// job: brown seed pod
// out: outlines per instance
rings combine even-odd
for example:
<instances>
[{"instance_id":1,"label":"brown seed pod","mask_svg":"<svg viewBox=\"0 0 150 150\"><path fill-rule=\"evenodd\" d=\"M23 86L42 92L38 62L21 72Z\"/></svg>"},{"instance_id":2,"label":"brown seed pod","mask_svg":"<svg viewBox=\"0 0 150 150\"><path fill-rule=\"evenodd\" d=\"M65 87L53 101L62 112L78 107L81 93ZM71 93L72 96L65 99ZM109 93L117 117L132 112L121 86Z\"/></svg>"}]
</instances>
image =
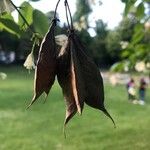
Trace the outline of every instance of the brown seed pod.
<instances>
[{"instance_id":1,"label":"brown seed pod","mask_svg":"<svg viewBox=\"0 0 150 150\"><path fill-rule=\"evenodd\" d=\"M88 105L92 107L100 110L104 112L113 122L115 124L112 118L105 108L104 105L104 91L103 80L99 71L99 70L95 64L83 51L84 48L82 44L78 38L73 31L70 35L67 42L65 44L60 51L60 55L58 59L58 70L57 74L58 78L58 81L63 90L63 93L66 100L66 107L67 105L65 124L73 117L77 110L81 115L83 109L84 103L84 102Z\"/></svg>"},{"instance_id":2,"label":"brown seed pod","mask_svg":"<svg viewBox=\"0 0 150 150\"><path fill-rule=\"evenodd\" d=\"M70 45L71 61L71 81L72 89L76 104L78 112L80 113L78 114L82 114L83 106L84 108L85 92L84 81L81 70L80 63L78 60L78 56L76 54L76 48L75 48L76 46L72 39L72 34L69 39L70 39Z\"/></svg>"},{"instance_id":3,"label":"brown seed pod","mask_svg":"<svg viewBox=\"0 0 150 150\"><path fill-rule=\"evenodd\" d=\"M107 111L104 106L104 91L103 80L102 78L99 70L95 64L92 60L92 59L87 56L84 52L83 49L85 49L84 47L77 36L74 34L73 38L73 42L75 46L76 54L81 69L80 69L83 81L84 81L85 89L86 96L84 101L85 101L86 104L94 108L98 109L102 111L111 119L115 126L115 123L111 116L110 115Z\"/></svg>"},{"instance_id":4,"label":"brown seed pod","mask_svg":"<svg viewBox=\"0 0 150 150\"><path fill-rule=\"evenodd\" d=\"M66 108L67 106L66 115L65 124L74 116L77 111L81 114L83 109L84 103L84 85L81 78L80 72L81 72L79 68L81 67L78 65L78 61L76 57L74 46L74 42L73 44L71 38L69 38L65 44L61 49L59 53L58 60L58 66L57 73L58 81L60 85L62 88L63 92L66 102Z\"/></svg>"},{"instance_id":5,"label":"brown seed pod","mask_svg":"<svg viewBox=\"0 0 150 150\"><path fill-rule=\"evenodd\" d=\"M54 82L56 73L56 54L55 41L54 32L56 24L56 20L54 19L52 22L48 32L47 33L44 38L41 44L40 50L38 58L37 65L35 72L34 83L34 95L32 100L29 106L28 106L29 108L44 91L48 96L48 94Z\"/></svg>"},{"instance_id":6,"label":"brown seed pod","mask_svg":"<svg viewBox=\"0 0 150 150\"><path fill-rule=\"evenodd\" d=\"M76 104L75 101L72 90L71 83L71 76L70 67L71 63L70 48L69 42L68 39L61 49L58 55L57 62L57 75L58 81L62 89L65 100L66 106L66 117L64 122L65 126L71 118L76 114L77 110Z\"/></svg>"}]
</instances>

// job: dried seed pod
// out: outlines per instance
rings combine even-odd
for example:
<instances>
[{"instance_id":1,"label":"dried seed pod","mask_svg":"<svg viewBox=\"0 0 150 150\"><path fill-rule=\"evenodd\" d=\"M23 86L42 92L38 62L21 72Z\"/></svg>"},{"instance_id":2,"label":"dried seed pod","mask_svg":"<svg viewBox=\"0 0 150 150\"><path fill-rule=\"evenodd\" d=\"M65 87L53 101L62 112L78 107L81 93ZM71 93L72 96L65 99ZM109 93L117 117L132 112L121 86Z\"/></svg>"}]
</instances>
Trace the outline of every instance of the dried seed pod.
<instances>
[{"instance_id":1,"label":"dried seed pod","mask_svg":"<svg viewBox=\"0 0 150 150\"><path fill-rule=\"evenodd\" d=\"M82 75L80 63L78 60L78 56L76 54L76 46L72 38L73 34L70 37L70 45L71 61L71 81L72 89L76 104L78 112L80 113L78 114L82 114L83 106L84 108L85 92L84 79L83 79L84 77Z\"/></svg>"},{"instance_id":2,"label":"dried seed pod","mask_svg":"<svg viewBox=\"0 0 150 150\"><path fill-rule=\"evenodd\" d=\"M75 34L73 38L73 44L74 42L76 52L76 56L78 59L79 64L82 77L83 81L84 81L86 97L84 101L85 101L86 104L94 108L98 109L102 111L111 119L114 124L115 125L114 121L110 115L107 111L104 106L104 91L103 80L99 71L99 70L95 64L83 51L84 47L77 36Z\"/></svg>"},{"instance_id":3,"label":"dried seed pod","mask_svg":"<svg viewBox=\"0 0 150 150\"><path fill-rule=\"evenodd\" d=\"M69 38L65 44L61 49L58 56L58 66L57 73L58 81L60 85L62 88L63 92L66 102L66 108L67 106L66 115L65 124L74 116L77 111L81 114L83 109L85 96L85 92L83 81L81 74L80 67L78 63L78 59L77 59L74 47L75 47L71 37L69 37Z\"/></svg>"},{"instance_id":4,"label":"dried seed pod","mask_svg":"<svg viewBox=\"0 0 150 150\"><path fill-rule=\"evenodd\" d=\"M71 118L76 114L77 110L76 104L75 101L72 90L71 83L71 78L70 67L71 63L70 48L69 41L67 40L61 49L58 55L57 62L57 75L58 81L62 89L65 100L66 106L66 115L64 123L66 125Z\"/></svg>"},{"instance_id":5,"label":"dried seed pod","mask_svg":"<svg viewBox=\"0 0 150 150\"><path fill-rule=\"evenodd\" d=\"M66 99L67 110L66 113L66 118L65 123L66 123L73 117L77 110L81 115L83 109L84 103L84 102L90 106L94 108L98 109L104 112L113 122L115 124L112 118L105 108L104 105L104 91L103 80L99 71L99 70L93 61L87 56L85 54L83 51L84 48L82 44L78 38L73 32L69 37L69 39L66 44L61 50L59 54L62 56L59 59L58 70L59 70L57 74L58 78L58 81L61 86L63 90L64 95Z\"/></svg>"},{"instance_id":6,"label":"dried seed pod","mask_svg":"<svg viewBox=\"0 0 150 150\"><path fill-rule=\"evenodd\" d=\"M48 32L47 33L44 38L41 44L40 50L38 58L37 65L35 72L34 85L34 95L32 100L29 106L28 106L29 108L44 91L48 96L48 94L54 82L56 73L56 54L55 41L54 32L56 24L56 20L54 19L52 22Z\"/></svg>"}]
</instances>

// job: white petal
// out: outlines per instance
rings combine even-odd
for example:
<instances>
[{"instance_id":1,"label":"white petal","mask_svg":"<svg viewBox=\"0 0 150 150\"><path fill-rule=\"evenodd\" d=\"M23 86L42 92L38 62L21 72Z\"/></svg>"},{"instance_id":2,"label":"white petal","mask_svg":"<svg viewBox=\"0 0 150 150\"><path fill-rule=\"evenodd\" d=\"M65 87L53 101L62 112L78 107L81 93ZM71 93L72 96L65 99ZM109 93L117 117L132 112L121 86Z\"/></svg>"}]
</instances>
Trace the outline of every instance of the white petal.
<instances>
[{"instance_id":1,"label":"white petal","mask_svg":"<svg viewBox=\"0 0 150 150\"><path fill-rule=\"evenodd\" d=\"M25 69L35 69L34 58L32 53L30 53L27 57L23 65L25 65L23 66L27 68Z\"/></svg>"}]
</instances>

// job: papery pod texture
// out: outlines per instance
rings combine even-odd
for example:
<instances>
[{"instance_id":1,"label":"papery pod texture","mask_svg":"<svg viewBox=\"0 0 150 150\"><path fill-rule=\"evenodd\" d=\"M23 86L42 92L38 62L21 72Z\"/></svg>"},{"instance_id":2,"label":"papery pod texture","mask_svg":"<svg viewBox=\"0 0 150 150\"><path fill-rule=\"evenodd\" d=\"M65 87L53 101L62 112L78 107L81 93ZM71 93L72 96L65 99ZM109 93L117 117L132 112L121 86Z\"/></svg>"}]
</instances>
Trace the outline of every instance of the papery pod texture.
<instances>
[{"instance_id":1,"label":"papery pod texture","mask_svg":"<svg viewBox=\"0 0 150 150\"><path fill-rule=\"evenodd\" d=\"M76 56L78 59L78 64L79 64L82 77L84 83L85 93L86 96L85 97L84 102L88 105L94 108L98 109L102 111L111 119L115 126L115 123L111 116L110 115L105 108L104 103L104 89L103 80L101 75L99 69L90 57L89 57L84 53L85 49L85 48L82 44L78 37L74 33L72 40L74 44Z\"/></svg>"},{"instance_id":2,"label":"papery pod texture","mask_svg":"<svg viewBox=\"0 0 150 150\"><path fill-rule=\"evenodd\" d=\"M73 93L71 81L72 80L71 69L71 59L70 46L70 42L71 41L67 40L63 47L61 49L58 56L57 61L58 62L57 67L57 75L58 81L62 89L65 100L66 106L66 116L64 124L68 124L66 123L75 115L77 111L77 107L75 101L75 99Z\"/></svg>"},{"instance_id":3,"label":"papery pod texture","mask_svg":"<svg viewBox=\"0 0 150 150\"><path fill-rule=\"evenodd\" d=\"M76 54L76 46L72 39L72 34L69 38L70 44L71 61L71 67L70 65L71 75L71 85L76 104L78 112L80 113L78 114L81 114L84 106L85 94L85 88L84 81L81 70L82 69L80 64L78 56Z\"/></svg>"},{"instance_id":4,"label":"papery pod texture","mask_svg":"<svg viewBox=\"0 0 150 150\"><path fill-rule=\"evenodd\" d=\"M104 90L103 81L102 77L98 68L95 64L90 57L89 57L84 53L85 49L85 48L82 44L79 39L76 35L74 35L73 40L75 47L76 51L76 55L78 58L79 64L80 62L81 73L83 77L85 87L86 97L84 101L85 101L85 103L94 108L100 109L103 110L104 106Z\"/></svg>"},{"instance_id":5,"label":"papery pod texture","mask_svg":"<svg viewBox=\"0 0 150 150\"><path fill-rule=\"evenodd\" d=\"M45 36L41 44L38 58L37 65L35 72L34 83L34 95L32 100L29 106L31 106L42 93L44 92L48 95L49 92L54 82L56 73L56 51L55 40L54 33L56 24L56 20L53 20L49 29L49 30Z\"/></svg>"},{"instance_id":6,"label":"papery pod texture","mask_svg":"<svg viewBox=\"0 0 150 150\"><path fill-rule=\"evenodd\" d=\"M81 114L83 109L84 103L84 102L90 106L94 108L98 109L104 112L113 122L115 124L112 118L107 111L104 106L104 91L103 80L99 71L99 70L91 58L90 58L85 54L83 50L85 49L84 47L77 36L73 33L69 36L67 43L66 41L66 44L60 51L61 56L57 58L59 59L58 68L58 72L57 74L59 83L62 88L64 96L65 97L67 110L66 111L66 116L65 123L67 123L74 115L77 111Z\"/></svg>"}]
</instances>

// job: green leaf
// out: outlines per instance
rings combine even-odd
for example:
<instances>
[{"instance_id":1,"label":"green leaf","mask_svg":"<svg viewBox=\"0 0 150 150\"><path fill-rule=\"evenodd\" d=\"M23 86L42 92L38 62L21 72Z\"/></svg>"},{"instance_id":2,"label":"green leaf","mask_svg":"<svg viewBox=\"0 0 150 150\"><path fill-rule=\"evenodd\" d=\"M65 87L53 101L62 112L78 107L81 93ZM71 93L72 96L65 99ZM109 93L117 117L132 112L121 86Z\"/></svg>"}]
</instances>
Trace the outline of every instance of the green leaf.
<instances>
[{"instance_id":1,"label":"green leaf","mask_svg":"<svg viewBox=\"0 0 150 150\"><path fill-rule=\"evenodd\" d=\"M124 3L127 3L129 1L127 0L120 0Z\"/></svg>"},{"instance_id":2,"label":"green leaf","mask_svg":"<svg viewBox=\"0 0 150 150\"><path fill-rule=\"evenodd\" d=\"M33 20L32 15L33 17L33 7L27 2L23 2L20 7L21 7L20 11L30 26L32 24ZM20 27L23 27L28 28L28 27L25 23L21 16L19 14L18 23Z\"/></svg>"},{"instance_id":3,"label":"green leaf","mask_svg":"<svg viewBox=\"0 0 150 150\"><path fill-rule=\"evenodd\" d=\"M48 18L47 18L45 14L38 10L34 10L33 13L33 25L35 32L39 33L41 36L41 37L45 37L44 36L48 30L49 24Z\"/></svg>"},{"instance_id":4,"label":"green leaf","mask_svg":"<svg viewBox=\"0 0 150 150\"><path fill-rule=\"evenodd\" d=\"M19 27L13 20L9 19L0 18L0 29L5 30L9 32L18 36L19 38L21 36L22 32Z\"/></svg>"},{"instance_id":5,"label":"green leaf","mask_svg":"<svg viewBox=\"0 0 150 150\"><path fill-rule=\"evenodd\" d=\"M124 63L122 62L118 62L112 65L110 70L113 72L120 72L124 71Z\"/></svg>"},{"instance_id":6,"label":"green leaf","mask_svg":"<svg viewBox=\"0 0 150 150\"><path fill-rule=\"evenodd\" d=\"M144 2L150 3L150 0L144 0Z\"/></svg>"},{"instance_id":7,"label":"green leaf","mask_svg":"<svg viewBox=\"0 0 150 150\"><path fill-rule=\"evenodd\" d=\"M139 23L135 25L137 26L134 27L134 34L136 32L143 31L143 24Z\"/></svg>"},{"instance_id":8,"label":"green leaf","mask_svg":"<svg viewBox=\"0 0 150 150\"><path fill-rule=\"evenodd\" d=\"M126 50L125 50L121 53L121 57L124 58L131 56L130 55L130 50L128 49Z\"/></svg>"},{"instance_id":9,"label":"green leaf","mask_svg":"<svg viewBox=\"0 0 150 150\"><path fill-rule=\"evenodd\" d=\"M14 20L10 13L4 13L4 14L0 16L0 19L8 19L14 21ZM4 27L4 24L3 26L1 22L0 25L0 31L2 31Z\"/></svg>"},{"instance_id":10,"label":"green leaf","mask_svg":"<svg viewBox=\"0 0 150 150\"><path fill-rule=\"evenodd\" d=\"M132 40L132 44L136 44L142 40L144 36L144 33L142 32L138 32L134 34Z\"/></svg>"},{"instance_id":11,"label":"green leaf","mask_svg":"<svg viewBox=\"0 0 150 150\"><path fill-rule=\"evenodd\" d=\"M11 14L12 13L4 13L4 14L0 16L0 18L3 18L6 19L4 18L9 19L14 21L14 19Z\"/></svg>"},{"instance_id":12,"label":"green leaf","mask_svg":"<svg viewBox=\"0 0 150 150\"><path fill-rule=\"evenodd\" d=\"M147 57L150 52L149 51L149 47L147 47L147 44L137 44L135 47L135 54L138 59L143 59ZM147 52L147 50L148 50L148 51Z\"/></svg>"},{"instance_id":13,"label":"green leaf","mask_svg":"<svg viewBox=\"0 0 150 150\"><path fill-rule=\"evenodd\" d=\"M126 3L124 12L124 16L128 16L127 15L130 11L132 7L133 9L134 3L135 5L136 0L127 0L125 1L126 0L122 1Z\"/></svg>"},{"instance_id":14,"label":"green leaf","mask_svg":"<svg viewBox=\"0 0 150 150\"><path fill-rule=\"evenodd\" d=\"M135 28L133 38L132 36L132 41L131 42L133 45L136 44L142 40L144 36L144 31L143 26L139 25L138 24Z\"/></svg>"},{"instance_id":15,"label":"green leaf","mask_svg":"<svg viewBox=\"0 0 150 150\"><path fill-rule=\"evenodd\" d=\"M144 17L144 13L145 9L143 2L141 2L138 6L137 8L136 15L139 19L142 19Z\"/></svg>"}]
</instances>

